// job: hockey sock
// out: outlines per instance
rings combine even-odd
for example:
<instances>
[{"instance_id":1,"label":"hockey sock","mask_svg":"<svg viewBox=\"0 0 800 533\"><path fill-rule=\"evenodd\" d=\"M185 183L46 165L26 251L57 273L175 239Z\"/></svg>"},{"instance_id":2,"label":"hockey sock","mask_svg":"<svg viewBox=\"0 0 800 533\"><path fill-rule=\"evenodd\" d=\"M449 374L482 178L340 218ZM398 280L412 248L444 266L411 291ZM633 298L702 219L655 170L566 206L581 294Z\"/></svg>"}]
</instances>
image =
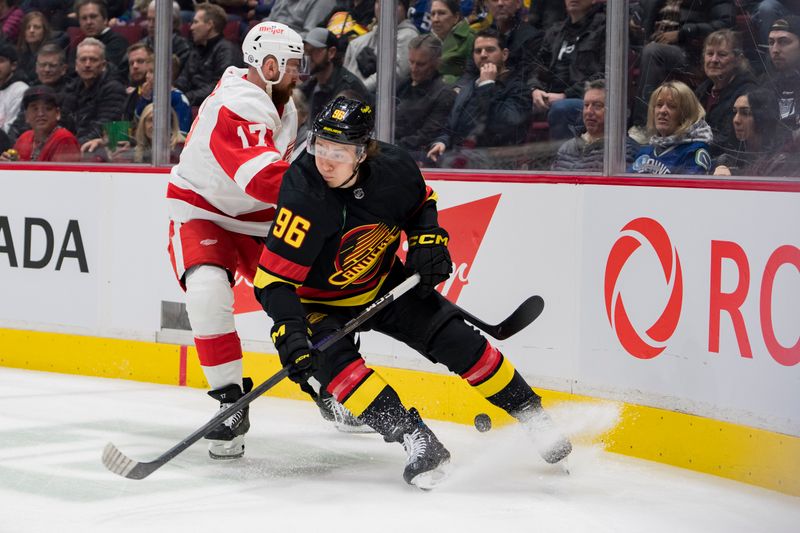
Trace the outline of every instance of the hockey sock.
<instances>
[{"instance_id":1,"label":"hockey sock","mask_svg":"<svg viewBox=\"0 0 800 533\"><path fill-rule=\"evenodd\" d=\"M398 425L409 422L411 418L408 412L402 404L397 394L380 375L373 370L365 366L364 360L359 358L351 363L330 382L327 389L335 398L356 416L383 436L389 435Z\"/></svg>"},{"instance_id":2,"label":"hockey sock","mask_svg":"<svg viewBox=\"0 0 800 533\"><path fill-rule=\"evenodd\" d=\"M461 376L491 403L510 413L518 411L520 407L528 402L540 402L540 398L531 388L524 379L516 370L507 358L487 341L484 351L478 361Z\"/></svg>"},{"instance_id":3,"label":"hockey sock","mask_svg":"<svg viewBox=\"0 0 800 533\"><path fill-rule=\"evenodd\" d=\"M242 386L242 352L241 343L236 331L219 335L200 337L195 337L195 343L200 363L211 389L219 389L231 384Z\"/></svg>"}]
</instances>

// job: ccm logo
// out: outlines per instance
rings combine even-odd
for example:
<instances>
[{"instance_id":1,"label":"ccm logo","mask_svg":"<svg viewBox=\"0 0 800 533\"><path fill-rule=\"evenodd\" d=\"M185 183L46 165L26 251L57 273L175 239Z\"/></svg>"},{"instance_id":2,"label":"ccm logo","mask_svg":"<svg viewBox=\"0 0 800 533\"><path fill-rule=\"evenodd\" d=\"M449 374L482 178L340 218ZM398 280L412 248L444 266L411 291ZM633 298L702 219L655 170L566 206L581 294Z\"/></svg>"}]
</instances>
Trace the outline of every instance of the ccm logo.
<instances>
[{"instance_id":1,"label":"ccm logo","mask_svg":"<svg viewBox=\"0 0 800 533\"><path fill-rule=\"evenodd\" d=\"M624 349L633 356L643 359L648 359L658 356L666 347L665 342L673 335L679 320L683 296L683 285L681 267L679 257L664 228L655 220L648 218L638 218L627 224L621 231L629 233L618 238L610 252L606 265L604 287L606 312L610 323ZM646 331L646 338L639 334L631 323L623 301L622 295L617 287L617 282L622 269L633 253L641 246L643 242L648 242L655 252L660 262L667 283L670 289L670 296L658 319Z\"/></svg>"}]
</instances>

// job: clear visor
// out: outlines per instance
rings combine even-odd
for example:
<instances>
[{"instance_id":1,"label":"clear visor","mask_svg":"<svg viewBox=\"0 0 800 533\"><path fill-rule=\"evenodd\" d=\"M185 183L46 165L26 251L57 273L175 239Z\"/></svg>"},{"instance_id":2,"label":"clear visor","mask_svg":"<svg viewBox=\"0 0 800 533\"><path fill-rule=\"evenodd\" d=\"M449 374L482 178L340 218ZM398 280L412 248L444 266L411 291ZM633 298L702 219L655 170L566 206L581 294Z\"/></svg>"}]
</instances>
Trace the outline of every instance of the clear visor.
<instances>
[{"instance_id":1,"label":"clear visor","mask_svg":"<svg viewBox=\"0 0 800 533\"><path fill-rule=\"evenodd\" d=\"M285 73L290 74L294 74L300 76L307 76L310 71L310 63L307 55L303 55L299 60L288 60L284 69Z\"/></svg>"},{"instance_id":2,"label":"clear visor","mask_svg":"<svg viewBox=\"0 0 800 533\"><path fill-rule=\"evenodd\" d=\"M308 153L317 157L339 163L348 163L355 164L360 157L364 154L366 148L362 145L355 145L339 143L326 139L320 139L312 132L308 132L306 148Z\"/></svg>"}]
</instances>

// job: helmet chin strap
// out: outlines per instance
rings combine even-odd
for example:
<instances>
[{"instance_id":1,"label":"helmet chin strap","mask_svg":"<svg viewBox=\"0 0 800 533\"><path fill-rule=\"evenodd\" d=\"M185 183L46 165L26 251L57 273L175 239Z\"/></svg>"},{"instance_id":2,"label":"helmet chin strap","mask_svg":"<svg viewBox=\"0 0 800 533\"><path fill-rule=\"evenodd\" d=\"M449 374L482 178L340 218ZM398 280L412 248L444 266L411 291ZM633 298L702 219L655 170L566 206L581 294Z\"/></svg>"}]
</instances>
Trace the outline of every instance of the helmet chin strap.
<instances>
[{"instance_id":1,"label":"helmet chin strap","mask_svg":"<svg viewBox=\"0 0 800 533\"><path fill-rule=\"evenodd\" d=\"M347 185L357 176L359 168L360 168L361 161L359 161L355 166L352 173L350 177L341 184L334 188L343 188Z\"/></svg>"},{"instance_id":2,"label":"helmet chin strap","mask_svg":"<svg viewBox=\"0 0 800 533\"><path fill-rule=\"evenodd\" d=\"M279 78L275 81L270 81L266 79L263 73L263 62L259 67L255 67L261 80L264 82L267 88L267 92L271 95L271 86L275 84L279 84L284 76L284 72L279 69Z\"/></svg>"}]
</instances>

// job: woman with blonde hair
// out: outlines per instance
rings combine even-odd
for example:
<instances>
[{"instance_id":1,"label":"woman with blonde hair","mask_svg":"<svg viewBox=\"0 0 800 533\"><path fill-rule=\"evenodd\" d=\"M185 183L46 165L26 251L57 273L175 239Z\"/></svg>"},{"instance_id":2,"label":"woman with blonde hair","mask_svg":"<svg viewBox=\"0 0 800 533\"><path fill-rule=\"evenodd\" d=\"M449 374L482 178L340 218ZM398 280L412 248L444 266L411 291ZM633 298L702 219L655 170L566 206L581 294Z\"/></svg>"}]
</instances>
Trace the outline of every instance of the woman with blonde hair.
<instances>
[{"instance_id":1,"label":"woman with blonde hair","mask_svg":"<svg viewBox=\"0 0 800 533\"><path fill-rule=\"evenodd\" d=\"M694 93L686 84L677 81L665 82L654 90L649 99L647 124L648 144L642 147L628 172L647 174L708 174L711 162L709 147L713 139L711 128L704 119L705 111Z\"/></svg>"},{"instance_id":2,"label":"woman with blonde hair","mask_svg":"<svg viewBox=\"0 0 800 533\"><path fill-rule=\"evenodd\" d=\"M153 104L148 104L141 113L134 136L135 145L132 149L128 142L122 143L112 156L112 161L119 163L152 163L153 126L154 120L153 114L154 110ZM185 141L185 136L180 132L177 115L171 108L171 133L169 145L170 151L170 163L177 163Z\"/></svg>"}]
</instances>

